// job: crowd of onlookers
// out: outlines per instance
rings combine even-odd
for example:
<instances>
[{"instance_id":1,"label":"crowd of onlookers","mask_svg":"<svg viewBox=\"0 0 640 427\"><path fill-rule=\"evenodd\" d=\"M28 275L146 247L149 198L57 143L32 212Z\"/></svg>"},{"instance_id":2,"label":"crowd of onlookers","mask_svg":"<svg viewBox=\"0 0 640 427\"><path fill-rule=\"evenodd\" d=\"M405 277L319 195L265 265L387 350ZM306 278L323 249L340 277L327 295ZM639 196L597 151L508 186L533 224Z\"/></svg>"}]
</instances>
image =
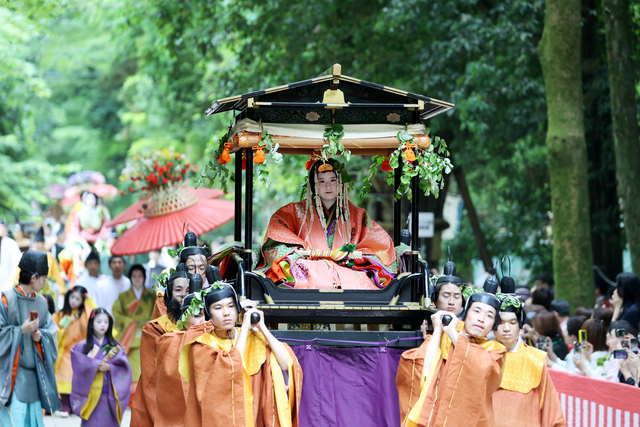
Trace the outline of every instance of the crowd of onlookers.
<instances>
[{"instance_id":1,"label":"crowd of onlookers","mask_svg":"<svg viewBox=\"0 0 640 427\"><path fill-rule=\"evenodd\" d=\"M622 273L617 276L616 286L611 286L601 283L596 287L596 303L594 307L577 307L572 314L568 301L555 299L553 277L549 275L539 275L531 292L525 289L516 290L526 299L527 323L522 332L522 338L547 352L547 363L550 368L567 371L575 374L638 386L640 378L640 358L638 354L638 330L640 326L640 279L635 273Z\"/></svg>"}]
</instances>

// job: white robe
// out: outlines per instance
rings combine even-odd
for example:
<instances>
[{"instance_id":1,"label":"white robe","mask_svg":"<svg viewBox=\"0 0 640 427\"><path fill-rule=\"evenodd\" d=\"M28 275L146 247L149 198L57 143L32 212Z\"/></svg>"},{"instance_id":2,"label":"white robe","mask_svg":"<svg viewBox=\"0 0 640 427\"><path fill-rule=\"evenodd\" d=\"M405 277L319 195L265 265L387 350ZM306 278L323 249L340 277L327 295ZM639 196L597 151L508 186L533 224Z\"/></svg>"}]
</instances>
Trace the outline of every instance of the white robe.
<instances>
[{"instance_id":1,"label":"white robe","mask_svg":"<svg viewBox=\"0 0 640 427\"><path fill-rule=\"evenodd\" d=\"M16 241L8 237L3 237L0 243L0 292L10 290L14 284L12 280L14 276L14 272L21 258L21 251Z\"/></svg>"}]
</instances>

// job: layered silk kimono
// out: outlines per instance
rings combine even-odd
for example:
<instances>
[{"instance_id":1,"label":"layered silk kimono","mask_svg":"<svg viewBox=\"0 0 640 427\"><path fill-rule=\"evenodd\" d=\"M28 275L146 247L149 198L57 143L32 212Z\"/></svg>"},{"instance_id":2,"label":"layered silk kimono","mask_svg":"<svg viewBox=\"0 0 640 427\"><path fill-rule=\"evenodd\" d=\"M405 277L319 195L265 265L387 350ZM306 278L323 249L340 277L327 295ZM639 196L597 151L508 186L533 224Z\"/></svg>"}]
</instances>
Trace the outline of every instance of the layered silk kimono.
<instances>
[{"instance_id":1,"label":"layered silk kimono","mask_svg":"<svg viewBox=\"0 0 640 427\"><path fill-rule=\"evenodd\" d=\"M503 358L506 348L497 342L484 340L481 344L471 343L460 333L456 345L452 344L448 336L443 332L438 352L431 366L425 367L424 362L427 346L432 336L428 336L424 343L418 348L406 351L401 358L396 379L398 390L402 426L412 427L473 426L494 426L492 395L500 386Z\"/></svg>"},{"instance_id":2,"label":"layered silk kimono","mask_svg":"<svg viewBox=\"0 0 640 427\"><path fill-rule=\"evenodd\" d=\"M58 347L58 357L55 363L55 372L58 389L59 394L70 394L73 374L71 362L71 349L79 342L86 339L88 321L92 310L95 308L95 304L88 298L85 298L84 311L74 310L70 316L64 315L61 311L54 314L53 318L58 327L57 341Z\"/></svg>"},{"instance_id":3,"label":"layered silk kimono","mask_svg":"<svg viewBox=\"0 0 640 427\"><path fill-rule=\"evenodd\" d=\"M253 427L298 426L298 416L302 387L302 371L293 351L284 343L288 356L288 369L284 373L266 342L265 336L261 332L249 331L244 358L235 346L235 340L222 339L213 333L205 333L181 349L179 367L180 375L190 383L186 409L185 425L191 427L207 426L222 427L234 426ZM236 337L240 330L236 328Z\"/></svg>"},{"instance_id":4,"label":"layered silk kimono","mask_svg":"<svg viewBox=\"0 0 640 427\"><path fill-rule=\"evenodd\" d=\"M73 369L73 378L71 396L71 406L74 413L82 418L81 427L118 427L122 420L122 416L129 402L132 373L125 353L121 350L108 361L110 371L102 372L97 369L110 350L106 338L102 345L94 338L94 342L100 349L94 359L82 352L86 340L81 341L71 349L71 357Z\"/></svg>"},{"instance_id":5,"label":"layered silk kimono","mask_svg":"<svg viewBox=\"0 0 640 427\"><path fill-rule=\"evenodd\" d=\"M326 235L315 209L313 211L313 221L310 221L310 213L305 220L305 201L286 205L277 211L270 220L257 267L274 281L283 281L286 285L298 288L314 289L339 287L345 289L378 289L384 287L397 273L396 257L392 239L377 223L370 219L366 211L348 202L351 230L338 229L338 223L335 219L328 222ZM356 244L356 251L363 251L363 259L354 259L355 265L349 267L325 258L313 260L304 258L293 252L298 249L309 250L313 249L327 251L331 249L339 249L348 244Z\"/></svg>"},{"instance_id":6,"label":"layered silk kimono","mask_svg":"<svg viewBox=\"0 0 640 427\"><path fill-rule=\"evenodd\" d=\"M135 394L131 405L132 413L131 424L140 427L153 427L155 423L157 409L156 402L156 364L157 346L160 339L164 334L178 331L177 327L166 314L156 319L148 322L143 326L140 347L140 360L141 374L138 382L140 386Z\"/></svg>"},{"instance_id":7,"label":"layered silk kimono","mask_svg":"<svg viewBox=\"0 0 640 427\"><path fill-rule=\"evenodd\" d=\"M140 300L137 300L133 287L128 290L120 294L113 306L112 312L114 317L114 330L118 331L118 339L123 347L131 366L133 382L137 382L140 376L141 370L140 351L142 330L146 322L152 318L156 297L155 293L144 288Z\"/></svg>"},{"instance_id":8,"label":"layered silk kimono","mask_svg":"<svg viewBox=\"0 0 640 427\"><path fill-rule=\"evenodd\" d=\"M57 327L48 310L45 298L34 292L27 296L18 285L11 289L2 293L0 305L0 425L20 427L26 425L43 426L42 412L43 408L52 412L59 410L60 406L54 372L54 363L57 358L57 346L56 341ZM40 342L33 342L31 334L22 334L22 325L29 316L30 311L37 311L39 322L38 330L42 333Z\"/></svg>"},{"instance_id":9,"label":"layered silk kimono","mask_svg":"<svg viewBox=\"0 0 640 427\"><path fill-rule=\"evenodd\" d=\"M493 405L496 423L496 427L562 427L566 426L558 394L550 377L546 363L546 352L528 346L521 340L516 352L509 352L505 353L503 375L499 389L493 395Z\"/></svg>"}]
</instances>

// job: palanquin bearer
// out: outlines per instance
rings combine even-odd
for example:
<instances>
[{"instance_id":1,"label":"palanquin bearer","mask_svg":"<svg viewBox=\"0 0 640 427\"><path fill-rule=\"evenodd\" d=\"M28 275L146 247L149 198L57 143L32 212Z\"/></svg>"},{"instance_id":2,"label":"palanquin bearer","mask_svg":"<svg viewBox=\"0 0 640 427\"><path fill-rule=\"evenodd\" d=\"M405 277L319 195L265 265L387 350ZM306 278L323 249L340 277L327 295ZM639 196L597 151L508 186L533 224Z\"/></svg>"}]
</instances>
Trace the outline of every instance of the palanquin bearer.
<instances>
[{"instance_id":1,"label":"palanquin bearer","mask_svg":"<svg viewBox=\"0 0 640 427\"><path fill-rule=\"evenodd\" d=\"M302 385L302 371L295 355L289 347L277 340L265 326L263 314L251 302L245 301L245 311L241 328L235 328L240 306L235 290L228 284L217 282L206 291L204 308L213 325L213 331L202 335L182 349L179 363L180 373L190 383L185 421L185 425L192 427L206 426L297 427ZM252 314L259 316L252 324Z\"/></svg>"},{"instance_id":2,"label":"palanquin bearer","mask_svg":"<svg viewBox=\"0 0 640 427\"><path fill-rule=\"evenodd\" d=\"M496 339L504 345L508 350L504 358L503 376L500 385L500 389L493 394L493 404L496 426L513 427L557 427L566 426L558 394L550 377L546 364L546 353L540 350L526 345L519 336L520 330L524 324L525 318L524 303L512 294L497 294L501 302L500 323L495 333Z\"/></svg>"},{"instance_id":3,"label":"palanquin bearer","mask_svg":"<svg viewBox=\"0 0 640 427\"><path fill-rule=\"evenodd\" d=\"M419 348L408 351L402 354L396 380L398 391L402 426L412 427L417 426L494 426L492 395L500 385L503 359L506 349L498 342L486 340L487 334L499 324L500 301L494 295L487 293L475 293L468 297L462 319L465 327L458 334L456 327L459 321L457 317L443 310L431 315L434 331Z\"/></svg>"},{"instance_id":4,"label":"palanquin bearer","mask_svg":"<svg viewBox=\"0 0 640 427\"><path fill-rule=\"evenodd\" d=\"M197 236L192 231L185 233L184 245L179 254L179 264L174 271L184 271L190 274L200 274L203 280L205 289L212 283L223 279L217 267L209 266L207 260L208 252L206 248L197 245ZM152 318L155 319L165 315L167 311L168 304L171 299L167 300L163 292L158 292Z\"/></svg>"},{"instance_id":5,"label":"palanquin bearer","mask_svg":"<svg viewBox=\"0 0 640 427\"><path fill-rule=\"evenodd\" d=\"M155 425L157 409L156 389L157 369L157 348L159 341L165 334L179 331L175 319L166 314L147 323L143 327L140 347L141 361L141 374L139 379L140 391L135 394L131 405L132 411L131 424L139 427L150 427ZM186 296L202 289L203 283L201 276L187 273L184 264L179 264L176 271L169 276L161 275L158 285L165 289L164 294L165 306L170 308L172 301L182 304Z\"/></svg>"},{"instance_id":6,"label":"palanquin bearer","mask_svg":"<svg viewBox=\"0 0 640 427\"><path fill-rule=\"evenodd\" d=\"M57 358L57 327L49 312L45 298L39 293L45 286L49 269L46 252L29 250L24 253L18 265L21 270L18 285L7 291L2 292L0 307L0 425L5 426L44 426L42 409L53 412L61 409L54 372L54 364Z\"/></svg>"}]
</instances>

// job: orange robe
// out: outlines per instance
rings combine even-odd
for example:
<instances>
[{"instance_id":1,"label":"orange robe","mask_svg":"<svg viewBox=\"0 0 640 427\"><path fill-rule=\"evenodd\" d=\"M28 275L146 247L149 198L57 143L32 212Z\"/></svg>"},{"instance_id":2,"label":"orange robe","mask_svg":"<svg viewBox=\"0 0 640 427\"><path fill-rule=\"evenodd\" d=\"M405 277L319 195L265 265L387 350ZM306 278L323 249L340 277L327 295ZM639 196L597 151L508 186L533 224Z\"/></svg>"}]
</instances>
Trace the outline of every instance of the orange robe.
<instances>
[{"instance_id":1,"label":"orange robe","mask_svg":"<svg viewBox=\"0 0 640 427\"><path fill-rule=\"evenodd\" d=\"M240 426L245 427L298 427L298 414L302 388L302 371L295 355L288 345L284 344L289 357L288 379L289 389L285 389L284 376L263 335L259 332L249 331L244 359L235 346L235 340L222 340L212 333L201 335L190 345L183 348L180 363L180 373L189 379L190 384L185 421L189 427L209 426L216 427Z\"/></svg>"},{"instance_id":2,"label":"orange robe","mask_svg":"<svg viewBox=\"0 0 640 427\"><path fill-rule=\"evenodd\" d=\"M159 340L164 334L178 331L177 326L169 320L168 316L165 315L147 323L143 326L140 346L141 372L139 383L138 392L134 396L131 406L132 411L131 416L131 424L140 427L153 427L155 423L157 409L156 402L156 375L157 345Z\"/></svg>"},{"instance_id":3,"label":"orange robe","mask_svg":"<svg viewBox=\"0 0 640 427\"><path fill-rule=\"evenodd\" d=\"M162 316L166 315L167 309L164 299L164 292L158 292L156 298L154 307L152 315L152 319L156 319Z\"/></svg>"},{"instance_id":4,"label":"orange robe","mask_svg":"<svg viewBox=\"0 0 640 427\"><path fill-rule=\"evenodd\" d=\"M76 310L74 310L71 316L63 315L61 311L54 313L52 316L58 327L58 334L57 338L58 348L58 356L54 366L55 375L59 394L71 394L73 372L71 362L71 349L78 343L86 338L88 321L92 310L95 308L95 304L87 297L84 304L84 311L81 313Z\"/></svg>"},{"instance_id":5,"label":"orange robe","mask_svg":"<svg viewBox=\"0 0 640 427\"><path fill-rule=\"evenodd\" d=\"M155 427L173 427L191 425L185 423L185 414L187 407L187 400L189 393L190 384L180 373L179 367L181 351L185 345L190 343L203 334L213 329L213 325L209 322L189 328L187 331L168 332L159 338L157 346L155 378L156 404Z\"/></svg>"},{"instance_id":6,"label":"orange robe","mask_svg":"<svg viewBox=\"0 0 640 427\"><path fill-rule=\"evenodd\" d=\"M507 352L504 359L504 371L499 390L493 394L493 404L496 427L562 427L566 426L558 394L548 372L546 364L546 353L520 342L517 352Z\"/></svg>"},{"instance_id":7,"label":"orange robe","mask_svg":"<svg viewBox=\"0 0 640 427\"><path fill-rule=\"evenodd\" d=\"M452 345L447 335L443 332L440 349L431 366L425 369L424 359L431 336L418 348L403 352L400 362L396 382L398 389L402 426L438 427L451 426L494 426L492 395L499 387L501 379L503 356L506 350L502 345L494 341L485 341L480 344L472 343L460 334L455 346Z\"/></svg>"}]
</instances>

